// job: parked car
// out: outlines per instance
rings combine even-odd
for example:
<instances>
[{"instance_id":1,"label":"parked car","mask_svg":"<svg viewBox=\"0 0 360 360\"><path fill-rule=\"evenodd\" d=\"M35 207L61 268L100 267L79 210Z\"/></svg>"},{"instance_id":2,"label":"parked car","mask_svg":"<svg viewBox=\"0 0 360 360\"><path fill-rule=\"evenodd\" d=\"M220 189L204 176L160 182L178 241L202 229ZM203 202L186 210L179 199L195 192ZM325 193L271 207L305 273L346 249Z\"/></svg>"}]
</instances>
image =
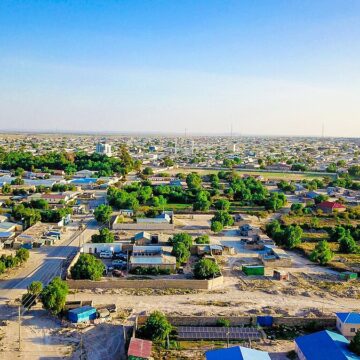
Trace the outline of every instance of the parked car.
<instances>
[{"instance_id":1,"label":"parked car","mask_svg":"<svg viewBox=\"0 0 360 360\"><path fill-rule=\"evenodd\" d=\"M120 270L115 269L112 271L112 275L116 277L123 277L125 276L124 272Z\"/></svg>"},{"instance_id":2,"label":"parked car","mask_svg":"<svg viewBox=\"0 0 360 360\"><path fill-rule=\"evenodd\" d=\"M102 258L112 258L113 255L111 251L101 251L99 257Z\"/></svg>"},{"instance_id":3,"label":"parked car","mask_svg":"<svg viewBox=\"0 0 360 360\"><path fill-rule=\"evenodd\" d=\"M126 261L127 259L127 255L125 253L121 252L114 252L113 257L114 259L118 259Z\"/></svg>"}]
</instances>

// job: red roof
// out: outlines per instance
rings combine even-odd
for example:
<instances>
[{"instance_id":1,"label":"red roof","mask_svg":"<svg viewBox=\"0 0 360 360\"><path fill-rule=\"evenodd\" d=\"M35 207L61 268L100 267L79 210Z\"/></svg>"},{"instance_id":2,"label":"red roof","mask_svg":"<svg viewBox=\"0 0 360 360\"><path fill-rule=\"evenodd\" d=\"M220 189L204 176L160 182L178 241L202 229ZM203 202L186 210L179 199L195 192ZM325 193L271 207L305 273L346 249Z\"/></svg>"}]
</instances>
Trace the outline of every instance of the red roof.
<instances>
[{"instance_id":1,"label":"red roof","mask_svg":"<svg viewBox=\"0 0 360 360\"><path fill-rule=\"evenodd\" d=\"M341 204L336 202L324 201L320 203L316 206L323 208L333 209L346 208L345 206Z\"/></svg>"},{"instance_id":2,"label":"red roof","mask_svg":"<svg viewBox=\"0 0 360 360\"><path fill-rule=\"evenodd\" d=\"M132 356L137 357L144 358L146 359L151 357L152 342L150 341L136 338L132 337L130 343L128 351L128 356Z\"/></svg>"}]
</instances>

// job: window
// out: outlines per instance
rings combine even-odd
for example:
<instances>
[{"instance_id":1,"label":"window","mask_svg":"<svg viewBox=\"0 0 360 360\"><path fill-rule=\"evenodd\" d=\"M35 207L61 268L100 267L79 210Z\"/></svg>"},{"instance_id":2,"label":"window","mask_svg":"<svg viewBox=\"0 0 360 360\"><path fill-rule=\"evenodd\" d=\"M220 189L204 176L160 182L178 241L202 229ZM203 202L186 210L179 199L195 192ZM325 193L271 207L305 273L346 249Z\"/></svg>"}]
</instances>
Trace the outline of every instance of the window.
<instances>
[{"instance_id":1,"label":"window","mask_svg":"<svg viewBox=\"0 0 360 360\"><path fill-rule=\"evenodd\" d=\"M356 329L355 328L351 328L350 331L350 332L355 333L356 331Z\"/></svg>"}]
</instances>

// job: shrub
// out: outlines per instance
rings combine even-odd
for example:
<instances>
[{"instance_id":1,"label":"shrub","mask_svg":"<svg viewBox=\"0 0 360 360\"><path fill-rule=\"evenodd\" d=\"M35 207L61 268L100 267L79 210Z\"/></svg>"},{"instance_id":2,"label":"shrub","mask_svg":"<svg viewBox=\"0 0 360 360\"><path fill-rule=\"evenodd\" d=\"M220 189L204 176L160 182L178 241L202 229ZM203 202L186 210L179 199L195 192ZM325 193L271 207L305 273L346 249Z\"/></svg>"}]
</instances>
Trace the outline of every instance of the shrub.
<instances>
[{"instance_id":1,"label":"shrub","mask_svg":"<svg viewBox=\"0 0 360 360\"><path fill-rule=\"evenodd\" d=\"M217 320L217 326L222 327L230 327L230 322L229 320L224 318L221 318Z\"/></svg>"},{"instance_id":2,"label":"shrub","mask_svg":"<svg viewBox=\"0 0 360 360\"><path fill-rule=\"evenodd\" d=\"M151 313L143 327L140 329L143 336L149 339L156 341L160 341L165 340L170 333L172 329L171 325L164 314L159 311L155 311Z\"/></svg>"},{"instance_id":3,"label":"shrub","mask_svg":"<svg viewBox=\"0 0 360 360\"><path fill-rule=\"evenodd\" d=\"M66 297L68 293L68 286L66 282L62 281L60 277L55 277L43 290L41 294L41 299L45 308L55 315L59 314L64 308L66 300Z\"/></svg>"},{"instance_id":4,"label":"shrub","mask_svg":"<svg viewBox=\"0 0 360 360\"><path fill-rule=\"evenodd\" d=\"M218 264L210 259L203 258L198 261L195 265L194 270L194 274L195 278L200 279L208 279L220 275L220 270Z\"/></svg>"}]
</instances>

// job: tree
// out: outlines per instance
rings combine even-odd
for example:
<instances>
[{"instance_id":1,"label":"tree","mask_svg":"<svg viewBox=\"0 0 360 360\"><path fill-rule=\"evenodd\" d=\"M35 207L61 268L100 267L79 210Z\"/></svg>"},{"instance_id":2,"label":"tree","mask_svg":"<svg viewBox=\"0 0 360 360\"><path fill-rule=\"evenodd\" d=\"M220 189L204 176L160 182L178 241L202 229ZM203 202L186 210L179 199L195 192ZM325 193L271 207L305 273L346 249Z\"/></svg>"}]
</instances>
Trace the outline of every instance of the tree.
<instances>
[{"instance_id":1,"label":"tree","mask_svg":"<svg viewBox=\"0 0 360 360\"><path fill-rule=\"evenodd\" d=\"M101 278L105 269L105 266L102 261L96 258L90 254L81 254L78 260L71 270L71 275L73 279L87 279L95 281Z\"/></svg>"},{"instance_id":2,"label":"tree","mask_svg":"<svg viewBox=\"0 0 360 360\"><path fill-rule=\"evenodd\" d=\"M11 181L11 185L22 185L24 184L24 180L22 178L19 177L15 178L15 179Z\"/></svg>"},{"instance_id":3,"label":"tree","mask_svg":"<svg viewBox=\"0 0 360 360\"><path fill-rule=\"evenodd\" d=\"M5 272L6 268L6 265L5 264L1 259L0 264L0 274L3 274Z\"/></svg>"},{"instance_id":4,"label":"tree","mask_svg":"<svg viewBox=\"0 0 360 360\"><path fill-rule=\"evenodd\" d=\"M220 199L216 201L214 205L217 210L220 210L229 211L230 207L230 202L226 199Z\"/></svg>"},{"instance_id":5,"label":"tree","mask_svg":"<svg viewBox=\"0 0 360 360\"><path fill-rule=\"evenodd\" d=\"M200 191L197 193L196 200L193 205L193 210L195 211L199 210L202 211L206 211L210 209L211 203L208 199L209 193L205 191Z\"/></svg>"},{"instance_id":6,"label":"tree","mask_svg":"<svg viewBox=\"0 0 360 360\"><path fill-rule=\"evenodd\" d=\"M154 173L152 168L150 167L145 167L142 172L143 175L153 175Z\"/></svg>"},{"instance_id":7,"label":"tree","mask_svg":"<svg viewBox=\"0 0 360 360\"><path fill-rule=\"evenodd\" d=\"M102 204L97 207L94 212L94 216L97 221L101 223L108 223L110 220L112 212L112 207L104 204Z\"/></svg>"},{"instance_id":8,"label":"tree","mask_svg":"<svg viewBox=\"0 0 360 360\"><path fill-rule=\"evenodd\" d=\"M9 184L5 183L2 187L2 193L5 194L10 194L11 192L11 186Z\"/></svg>"},{"instance_id":9,"label":"tree","mask_svg":"<svg viewBox=\"0 0 360 360\"><path fill-rule=\"evenodd\" d=\"M218 264L214 261L210 259L204 258L198 261L195 265L194 270L194 275L196 279L208 279L219 275L220 274L220 270Z\"/></svg>"},{"instance_id":10,"label":"tree","mask_svg":"<svg viewBox=\"0 0 360 360\"><path fill-rule=\"evenodd\" d=\"M301 215L303 212L304 206L300 203L293 203L291 206L291 211L298 215Z\"/></svg>"},{"instance_id":11,"label":"tree","mask_svg":"<svg viewBox=\"0 0 360 360\"><path fill-rule=\"evenodd\" d=\"M356 333L356 334L352 340L351 341L349 345L349 349L356 354L360 356L360 331L359 329Z\"/></svg>"},{"instance_id":12,"label":"tree","mask_svg":"<svg viewBox=\"0 0 360 360\"><path fill-rule=\"evenodd\" d=\"M223 230L223 226L221 222L219 221L214 221L212 222L211 223L211 231L215 232L213 233L218 233L222 231Z\"/></svg>"},{"instance_id":13,"label":"tree","mask_svg":"<svg viewBox=\"0 0 360 360\"><path fill-rule=\"evenodd\" d=\"M349 254L357 253L358 247L355 241L352 236L348 235L343 237L339 240L339 251L340 253Z\"/></svg>"},{"instance_id":14,"label":"tree","mask_svg":"<svg viewBox=\"0 0 360 360\"><path fill-rule=\"evenodd\" d=\"M170 243L174 245L177 243L184 243L189 250L192 245L193 241L191 236L189 234L185 233L179 233L174 235L172 236L174 237L170 238Z\"/></svg>"},{"instance_id":15,"label":"tree","mask_svg":"<svg viewBox=\"0 0 360 360\"><path fill-rule=\"evenodd\" d=\"M196 190L201 188L202 180L200 176L196 173L191 173L187 175L186 180L187 185L190 190Z\"/></svg>"},{"instance_id":16,"label":"tree","mask_svg":"<svg viewBox=\"0 0 360 360\"><path fill-rule=\"evenodd\" d=\"M350 166L348 170L348 173L352 176L356 177L360 177L360 165L353 165L355 166Z\"/></svg>"},{"instance_id":17,"label":"tree","mask_svg":"<svg viewBox=\"0 0 360 360\"><path fill-rule=\"evenodd\" d=\"M173 248L172 253L176 258L179 263L185 263L189 260L190 256L190 252L188 248L185 243L181 242L178 242L174 244Z\"/></svg>"},{"instance_id":18,"label":"tree","mask_svg":"<svg viewBox=\"0 0 360 360\"><path fill-rule=\"evenodd\" d=\"M95 234L91 236L91 239L92 243L113 243L114 241L114 234L107 228L103 228L99 230L99 234Z\"/></svg>"},{"instance_id":19,"label":"tree","mask_svg":"<svg viewBox=\"0 0 360 360\"><path fill-rule=\"evenodd\" d=\"M333 254L327 241L325 240L321 240L315 247L315 248L310 255L310 257L311 261L318 262L322 265L326 265L333 257Z\"/></svg>"},{"instance_id":20,"label":"tree","mask_svg":"<svg viewBox=\"0 0 360 360\"><path fill-rule=\"evenodd\" d=\"M291 249L295 247L299 244L301 243L302 233L303 235L303 230L297 225L295 226L290 226L285 229L284 234L284 244L287 248Z\"/></svg>"},{"instance_id":21,"label":"tree","mask_svg":"<svg viewBox=\"0 0 360 360\"><path fill-rule=\"evenodd\" d=\"M43 289L43 285L42 282L38 281L33 281L28 287L27 292L22 297L22 305L27 308L30 308L35 303L36 299L41 293Z\"/></svg>"},{"instance_id":22,"label":"tree","mask_svg":"<svg viewBox=\"0 0 360 360\"><path fill-rule=\"evenodd\" d=\"M16 251L16 255L15 256L19 259L20 263L26 262L28 260L29 256L29 250L24 248L21 248Z\"/></svg>"},{"instance_id":23,"label":"tree","mask_svg":"<svg viewBox=\"0 0 360 360\"><path fill-rule=\"evenodd\" d=\"M198 244L209 244L210 242L209 236L206 234L200 236L196 238L195 239L195 243Z\"/></svg>"},{"instance_id":24,"label":"tree","mask_svg":"<svg viewBox=\"0 0 360 360\"><path fill-rule=\"evenodd\" d=\"M218 210L215 214L211 221L212 222L218 221L219 222L224 226L231 226L234 224L234 220L232 216L226 211L222 210Z\"/></svg>"},{"instance_id":25,"label":"tree","mask_svg":"<svg viewBox=\"0 0 360 360\"><path fill-rule=\"evenodd\" d=\"M59 277L55 277L43 290L41 294L41 299L45 308L55 315L59 314L64 308L66 300L66 297L68 293L68 284Z\"/></svg>"},{"instance_id":26,"label":"tree","mask_svg":"<svg viewBox=\"0 0 360 360\"><path fill-rule=\"evenodd\" d=\"M141 329L142 334L146 337L152 340L157 341L162 341L166 339L170 333L172 329L172 327L163 313L159 311L153 311L150 315Z\"/></svg>"}]
</instances>

